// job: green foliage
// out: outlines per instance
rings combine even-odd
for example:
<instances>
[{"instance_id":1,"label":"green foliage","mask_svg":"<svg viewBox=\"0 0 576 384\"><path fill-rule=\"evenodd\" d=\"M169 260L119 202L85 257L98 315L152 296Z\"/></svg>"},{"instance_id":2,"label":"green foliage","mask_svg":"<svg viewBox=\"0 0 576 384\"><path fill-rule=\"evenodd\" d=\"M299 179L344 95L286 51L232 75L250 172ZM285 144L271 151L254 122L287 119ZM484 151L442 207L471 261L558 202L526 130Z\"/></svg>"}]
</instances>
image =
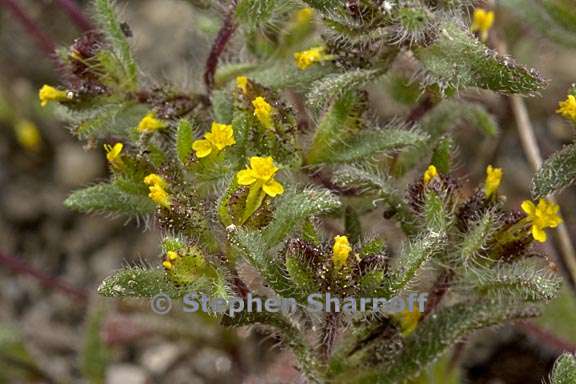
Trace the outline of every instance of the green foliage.
<instances>
[{"instance_id":1,"label":"green foliage","mask_svg":"<svg viewBox=\"0 0 576 384\"><path fill-rule=\"evenodd\" d=\"M184 119L179 122L177 127L176 142L176 150L178 158L183 165L187 164L190 156L192 153L192 144L194 140L194 130L190 121Z\"/></svg>"},{"instance_id":2,"label":"green foliage","mask_svg":"<svg viewBox=\"0 0 576 384\"><path fill-rule=\"evenodd\" d=\"M84 340L84 344L81 359L81 367L84 377L88 379L91 384L101 384L105 383L106 375L106 370L110 352L102 338L101 333L105 314L103 310L95 309L89 316L86 325Z\"/></svg>"},{"instance_id":3,"label":"green foliage","mask_svg":"<svg viewBox=\"0 0 576 384\"><path fill-rule=\"evenodd\" d=\"M154 204L147 196L138 194L128 193L124 191L116 184L103 183L73 192L65 201L64 204L68 208L83 212L88 212L120 214L135 216L150 214L154 211Z\"/></svg>"},{"instance_id":4,"label":"green foliage","mask_svg":"<svg viewBox=\"0 0 576 384\"><path fill-rule=\"evenodd\" d=\"M534 176L532 183L531 191L534 198L542 198L552 193L562 190L576 181L576 143L565 147L561 150L555 153L548 159L544 163Z\"/></svg>"},{"instance_id":5,"label":"green foliage","mask_svg":"<svg viewBox=\"0 0 576 384\"><path fill-rule=\"evenodd\" d=\"M0 324L0 382L6 383L15 382L31 382L51 380L39 367L27 350L22 337L18 330L15 326L7 324Z\"/></svg>"},{"instance_id":6,"label":"green foliage","mask_svg":"<svg viewBox=\"0 0 576 384\"><path fill-rule=\"evenodd\" d=\"M116 60L119 62L123 70L124 80L123 84L127 90L135 90L138 85L138 70L129 45L116 14L113 4L111 0L94 0L96 18L100 27L107 37L112 46L112 51Z\"/></svg>"},{"instance_id":7,"label":"green foliage","mask_svg":"<svg viewBox=\"0 0 576 384\"><path fill-rule=\"evenodd\" d=\"M576 382L576 357L569 353L563 353L557 360L554 366L551 376L551 384L568 384Z\"/></svg>"},{"instance_id":8,"label":"green foliage","mask_svg":"<svg viewBox=\"0 0 576 384\"><path fill-rule=\"evenodd\" d=\"M532 95L544 86L544 81L540 75L533 70L529 70L516 63L510 58L501 56L485 47L460 26L452 22L447 22L440 26L442 32L436 43L413 51L422 64L425 70L425 82L432 84L438 84L444 91L451 88L474 87L488 89L502 93Z\"/></svg>"},{"instance_id":9,"label":"green foliage","mask_svg":"<svg viewBox=\"0 0 576 384\"><path fill-rule=\"evenodd\" d=\"M140 267L127 267L106 278L98 288L98 293L103 296L108 297L152 297L160 293L164 293L173 298L177 298L186 293L185 289L175 287L162 269L148 269Z\"/></svg>"}]
</instances>

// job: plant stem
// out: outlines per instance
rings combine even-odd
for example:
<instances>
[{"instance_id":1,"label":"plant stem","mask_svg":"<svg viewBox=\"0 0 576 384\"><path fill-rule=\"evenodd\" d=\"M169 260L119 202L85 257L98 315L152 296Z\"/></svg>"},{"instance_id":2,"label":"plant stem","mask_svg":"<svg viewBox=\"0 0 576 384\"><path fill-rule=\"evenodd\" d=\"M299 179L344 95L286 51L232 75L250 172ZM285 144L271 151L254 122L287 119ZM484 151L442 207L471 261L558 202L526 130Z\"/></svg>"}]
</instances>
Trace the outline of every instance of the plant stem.
<instances>
[{"instance_id":1,"label":"plant stem","mask_svg":"<svg viewBox=\"0 0 576 384\"><path fill-rule=\"evenodd\" d=\"M74 0L54 0L56 4L63 8L73 22L84 32L89 31L95 29L91 22L83 13Z\"/></svg>"},{"instance_id":2,"label":"plant stem","mask_svg":"<svg viewBox=\"0 0 576 384\"><path fill-rule=\"evenodd\" d=\"M20 259L10 255L4 254L0 252L0 264L2 264L17 274L28 275L35 278L45 287L59 291L64 294L81 303L86 302L88 296L86 292L72 286L67 283L38 270Z\"/></svg>"},{"instance_id":3,"label":"plant stem","mask_svg":"<svg viewBox=\"0 0 576 384\"><path fill-rule=\"evenodd\" d=\"M234 11L238 0L232 0L227 14L213 44L205 66L204 81L208 94L210 94L214 86L214 78L219 59L225 48L235 31L237 27L233 20L234 16Z\"/></svg>"},{"instance_id":4,"label":"plant stem","mask_svg":"<svg viewBox=\"0 0 576 384\"><path fill-rule=\"evenodd\" d=\"M41 30L34 21L15 0L0 0L0 5L9 10L16 19L23 27L30 36L34 39L41 50L53 59L55 59L54 54L56 46L50 37Z\"/></svg>"}]
</instances>

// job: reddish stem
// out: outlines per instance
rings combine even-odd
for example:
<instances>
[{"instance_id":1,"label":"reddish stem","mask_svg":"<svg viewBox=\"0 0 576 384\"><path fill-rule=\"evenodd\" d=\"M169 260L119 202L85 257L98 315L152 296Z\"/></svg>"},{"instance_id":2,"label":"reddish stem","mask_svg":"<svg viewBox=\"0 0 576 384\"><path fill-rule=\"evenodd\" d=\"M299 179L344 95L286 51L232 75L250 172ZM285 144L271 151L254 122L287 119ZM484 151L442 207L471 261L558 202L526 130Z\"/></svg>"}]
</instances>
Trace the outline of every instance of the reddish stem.
<instances>
[{"instance_id":1,"label":"reddish stem","mask_svg":"<svg viewBox=\"0 0 576 384\"><path fill-rule=\"evenodd\" d=\"M559 337L547 330L530 321L517 321L517 327L526 334L536 339L544 345L549 348L557 352L566 352L576 353L576 345L567 340Z\"/></svg>"},{"instance_id":2,"label":"reddish stem","mask_svg":"<svg viewBox=\"0 0 576 384\"><path fill-rule=\"evenodd\" d=\"M213 44L205 66L204 80L208 93L210 94L214 86L214 78L219 59L225 48L235 31L237 27L233 20L235 8L238 0L232 0L229 10Z\"/></svg>"},{"instance_id":3,"label":"reddish stem","mask_svg":"<svg viewBox=\"0 0 576 384\"><path fill-rule=\"evenodd\" d=\"M90 20L86 17L82 11L78 6L74 0L55 0L56 4L63 8L73 22L84 32L89 31L95 29Z\"/></svg>"},{"instance_id":4,"label":"reddish stem","mask_svg":"<svg viewBox=\"0 0 576 384\"><path fill-rule=\"evenodd\" d=\"M87 301L88 294L81 289L76 288L57 278L40 271L24 262L24 261L17 258L0 252L0 264L4 265L15 273L30 276L38 280L45 287L61 292L70 297L78 302L83 303Z\"/></svg>"},{"instance_id":5,"label":"reddish stem","mask_svg":"<svg viewBox=\"0 0 576 384\"><path fill-rule=\"evenodd\" d=\"M18 3L17 1L11 0L0 0L0 5L2 5L10 11L15 18L19 21L26 31L36 42L39 47L49 56L53 59L56 46L50 37L44 33L28 15Z\"/></svg>"}]
</instances>

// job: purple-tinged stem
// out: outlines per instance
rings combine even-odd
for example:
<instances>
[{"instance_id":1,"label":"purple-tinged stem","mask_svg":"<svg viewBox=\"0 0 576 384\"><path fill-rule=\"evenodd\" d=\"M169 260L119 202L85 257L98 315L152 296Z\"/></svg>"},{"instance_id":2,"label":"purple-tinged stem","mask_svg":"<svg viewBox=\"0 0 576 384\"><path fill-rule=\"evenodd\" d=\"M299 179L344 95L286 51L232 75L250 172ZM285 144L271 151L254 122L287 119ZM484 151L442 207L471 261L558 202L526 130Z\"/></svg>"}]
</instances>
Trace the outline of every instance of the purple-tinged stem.
<instances>
[{"instance_id":1,"label":"purple-tinged stem","mask_svg":"<svg viewBox=\"0 0 576 384\"><path fill-rule=\"evenodd\" d=\"M56 4L63 8L70 18L78 27L80 29L85 32L95 29L93 25L90 20L86 17L80 8L74 0L54 0Z\"/></svg>"},{"instance_id":2,"label":"purple-tinged stem","mask_svg":"<svg viewBox=\"0 0 576 384\"><path fill-rule=\"evenodd\" d=\"M56 46L50 37L43 32L18 3L17 1L11 0L0 0L0 4L12 13L12 14L20 23L29 35L35 40L37 44L42 50L44 52L53 59Z\"/></svg>"},{"instance_id":3,"label":"purple-tinged stem","mask_svg":"<svg viewBox=\"0 0 576 384\"><path fill-rule=\"evenodd\" d=\"M219 59L229 41L236 30L237 26L233 19L237 0L232 0L228 12L213 44L205 66L204 79L205 84L208 94L210 94L214 85L214 78Z\"/></svg>"},{"instance_id":4,"label":"purple-tinged stem","mask_svg":"<svg viewBox=\"0 0 576 384\"><path fill-rule=\"evenodd\" d=\"M30 276L37 280L44 286L48 288L53 289L62 293L81 303L86 302L88 296L86 292L70 285L67 283L55 277L49 275L27 264L27 263L20 259L10 255L4 254L0 252L0 263L8 268L15 273Z\"/></svg>"}]
</instances>

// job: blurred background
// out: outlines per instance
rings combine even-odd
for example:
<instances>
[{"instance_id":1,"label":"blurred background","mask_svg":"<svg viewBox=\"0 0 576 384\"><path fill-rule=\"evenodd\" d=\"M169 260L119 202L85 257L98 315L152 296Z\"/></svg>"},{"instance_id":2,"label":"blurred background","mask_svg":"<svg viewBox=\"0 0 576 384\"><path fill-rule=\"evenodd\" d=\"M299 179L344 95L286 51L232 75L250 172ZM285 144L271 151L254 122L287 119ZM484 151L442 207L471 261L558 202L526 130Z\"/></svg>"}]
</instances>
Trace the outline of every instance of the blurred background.
<instances>
[{"instance_id":1,"label":"blurred background","mask_svg":"<svg viewBox=\"0 0 576 384\"><path fill-rule=\"evenodd\" d=\"M147 230L144 224L111 217L77 214L65 209L62 202L72 190L106 179L108 171L100 145L78 143L51 108L40 108L36 92L44 84L58 84L58 70L48 52L54 47L68 47L83 30L91 27L69 4L76 4L85 16L90 14L88 1L0 0L0 383L94 383L103 374L107 383L291 383L300 381L290 355L277 347L274 335L258 329L227 330L205 317L179 314L162 317L151 312L146 301L97 298L95 292L101 280L123 265L159 265L159 234ZM131 30L131 41L145 78L152 84L170 83L180 90L200 89L204 62L220 23L225 5L205 0L135 0L118 2L122 16ZM482 383L541 383L561 350L576 351L576 305L572 291L565 289L563 295L548 306L542 319L486 331L458 346L444 364L460 367L457 382ZM507 8L497 8L496 32L508 42L510 53L522 63L539 69L551 83L540 96L526 100L544 158L573 140L575 130L553 112L576 78L576 52L546 39ZM487 162L505 168L503 191L512 206L527 198L532 173L520 145L507 99L487 92L473 91L461 93L460 97L484 103L500 124L500 134L492 139L463 124L457 132L459 176L473 185L481 181ZM383 80L369 88L378 111L385 116L409 113L413 101L393 99L394 81ZM560 201L573 241L576 237L576 201L573 188L563 192ZM553 263L555 251L549 243L545 245Z\"/></svg>"}]
</instances>

